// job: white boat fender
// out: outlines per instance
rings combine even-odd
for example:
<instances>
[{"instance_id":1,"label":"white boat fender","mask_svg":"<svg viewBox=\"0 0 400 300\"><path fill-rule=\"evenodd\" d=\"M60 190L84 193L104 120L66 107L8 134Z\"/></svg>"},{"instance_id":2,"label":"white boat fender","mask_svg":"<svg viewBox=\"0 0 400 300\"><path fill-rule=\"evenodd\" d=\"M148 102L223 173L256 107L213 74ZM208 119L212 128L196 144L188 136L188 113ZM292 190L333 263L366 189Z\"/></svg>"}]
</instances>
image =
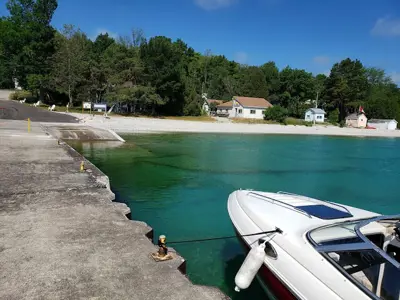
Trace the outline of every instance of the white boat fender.
<instances>
[{"instance_id":1,"label":"white boat fender","mask_svg":"<svg viewBox=\"0 0 400 300\"><path fill-rule=\"evenodd\" d=\"M235 278L235 285L236 283L235 291L239 293L241 289L247 289L250 285L254 279L257 273L263 264L264 260L266 256L265 251L265 243L261 244L257 247L252 248L245 259Z\"/></svg>"}]
</instances>

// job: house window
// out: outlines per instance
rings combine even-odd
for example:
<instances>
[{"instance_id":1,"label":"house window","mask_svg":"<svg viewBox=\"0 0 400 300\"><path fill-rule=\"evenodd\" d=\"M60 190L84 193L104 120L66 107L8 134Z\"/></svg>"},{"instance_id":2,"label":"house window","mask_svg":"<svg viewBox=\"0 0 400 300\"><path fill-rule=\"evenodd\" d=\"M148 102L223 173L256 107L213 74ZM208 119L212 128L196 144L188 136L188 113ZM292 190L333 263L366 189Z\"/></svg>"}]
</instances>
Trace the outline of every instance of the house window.
<instances>
[{"instance_id":1,"label":"house window","mask_svg":"<svg viewBox=\"0 0 400 300\"><path fill-rule=\"evenodd\" d=\"M310 118L310 115L306 115L306 118Z\"/></svg>"},{"instance_id":2,"label":"house window","mask_svg":"<svg viewBox=\"0 0 400 300\"><path fill-rule=\"evenodd\" d=\"M256 114L256 110L250 110L250 114Z\"/></svg>"},{"instance_id":3,"label":"house window","mask_svg":"<svg viewBox=\"0 0 400 300\"><path fill-rule=\"evenodd\" d=\"M243 109L239 109L239 114L242 114L243 111L241 110Z\"/></svg>"},{"instance_id":4,"label":"house window","mask_svg":"<svg viewBox=\"0 0 400 300\"><path fill-rule=\"evenodd\" d=\"M363 122L363 119L361 117L360 121Z\"/></svg>"},{"instance_id":5,"label":"house window","mask_svg":"<svg viewBox=\"0 0 400 300\"><path fill-rule=\"evenodd\" d=\"M322 116L317 116L317 119L322 119Z\"/></svg>"}]
</instances>

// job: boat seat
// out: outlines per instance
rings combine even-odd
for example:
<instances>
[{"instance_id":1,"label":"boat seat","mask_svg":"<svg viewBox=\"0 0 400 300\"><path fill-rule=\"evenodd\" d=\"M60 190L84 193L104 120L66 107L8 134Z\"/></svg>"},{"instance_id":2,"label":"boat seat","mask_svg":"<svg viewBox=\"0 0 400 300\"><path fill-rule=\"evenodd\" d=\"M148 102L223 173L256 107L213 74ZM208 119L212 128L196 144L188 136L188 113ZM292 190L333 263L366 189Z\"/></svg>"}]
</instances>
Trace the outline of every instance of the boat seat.
<instances>
[{"instance_id":1,"label":"boat seat","mask_svg":"<svg viewBox=\"0 0 400 300\"><path fill-rule=\"evenodd\" d=\"M372 292L373 292L373 285L370 280L363 271L358 271L360 272L354 273L352 275L357 281L368 289ZM337 262L341 261L341 259L343 259L338 253L332 252L328 254L331 258ZM350 265L351 265L351 263L347 263Z\"/></svg>"},{"instance_id":2,"label":"boat seat","mask_svg":"<svg viewBox=\"0 0 400 300\"><path fill-rule=\"evenodd\" d=\"M352 277L358 281L362 285L366 288L373 293L375 293L378 278L379 274L379 264L371 267L364 267L366 268L354 273L351 273ZM343 255L343 256L333 252L329 254L331 258L338 262L346 270L351 269L354 267L359 266L360 262L359 257L352 257L347 255Z\"/></svg>"},{"instance_id":3,"label":"boat seat","mask_svg":"<svg viewBox=\"0 0 400 300\"><path fill-rule=\"evenodd\" d=\"M373 285L370 280L363 271L358 271L360 272L354 273L352 275L357 281L368 289L372 292L374 292L374 288Z\"/></svg>"}]
</instances>

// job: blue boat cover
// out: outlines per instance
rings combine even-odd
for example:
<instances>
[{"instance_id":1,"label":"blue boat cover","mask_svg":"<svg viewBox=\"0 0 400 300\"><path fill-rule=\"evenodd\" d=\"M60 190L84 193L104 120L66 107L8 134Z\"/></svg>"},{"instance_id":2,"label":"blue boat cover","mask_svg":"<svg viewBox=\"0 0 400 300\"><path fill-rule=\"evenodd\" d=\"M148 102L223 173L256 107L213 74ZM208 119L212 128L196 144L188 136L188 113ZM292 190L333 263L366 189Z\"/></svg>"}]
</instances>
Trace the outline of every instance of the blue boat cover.
<instances>
[{"instance_id":1,"label":"blue boat cover","mask_svg":"<svg viewBox=\"0 0 400 300\"><path fill-rule=\"evenodd\" d=\"M309 214L318 218L327 220L338 219L353 217L353 215L345 211L333 208L328 206L322 205L309 205L305 206L297 206L297 208L301 209Z\"/></svg>"}]
</instances>

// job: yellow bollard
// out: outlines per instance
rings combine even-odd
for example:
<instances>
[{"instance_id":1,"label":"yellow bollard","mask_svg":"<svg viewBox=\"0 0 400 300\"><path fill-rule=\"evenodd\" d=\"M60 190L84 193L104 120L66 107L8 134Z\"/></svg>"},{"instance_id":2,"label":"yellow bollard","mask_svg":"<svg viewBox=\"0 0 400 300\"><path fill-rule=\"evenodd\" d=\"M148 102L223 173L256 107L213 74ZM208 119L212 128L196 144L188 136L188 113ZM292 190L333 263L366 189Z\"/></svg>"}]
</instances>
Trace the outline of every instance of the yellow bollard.
<instances>
[{"instance_id":1,"label":"yellow bollard","mask_svg":"<svg viewBox=\"0 0 400 300\"><path fill-rule=\"evenodd\" d=\"M84 170L84 161L82 161L80 165L80 172L83 172Z\"/></svg>"},{"instance_id":2,"label":"yellow bollard","mask_svg":"<svg viewBox=\"0 0 400 300\"><path fill-rule=\"evenodd\" d=\"M166 245L166 237L165 235L161 235L159 238L158 244L159 248L159 252L158 253L160 257L165 257L168 253L168 249Z\"/></svg>"},{"instance_id":3,"label":"yellow bollard","mask_svg":"<svg viewBox=\"0 0 400 300\"><path fill-rule=\"evenodd\" d=\"M32 131L31 130L30 118L27 119L28 123L28 132Z\"/></svg>"},{"instance_id":4,"label":"yellow bollard","mask_svg":"<svg viewBox=\"0 0 400 300\"><path fill-rule=\"evenodd\" d=\"M151 252L151 257L157 262L165 261L170 260L174 258L172 254L169 253L168 248L166 245L166 236L164 235L160 235L159 237L158 244L159 248L158 252L152 253Z\"/></svg>"}]
</instances>

